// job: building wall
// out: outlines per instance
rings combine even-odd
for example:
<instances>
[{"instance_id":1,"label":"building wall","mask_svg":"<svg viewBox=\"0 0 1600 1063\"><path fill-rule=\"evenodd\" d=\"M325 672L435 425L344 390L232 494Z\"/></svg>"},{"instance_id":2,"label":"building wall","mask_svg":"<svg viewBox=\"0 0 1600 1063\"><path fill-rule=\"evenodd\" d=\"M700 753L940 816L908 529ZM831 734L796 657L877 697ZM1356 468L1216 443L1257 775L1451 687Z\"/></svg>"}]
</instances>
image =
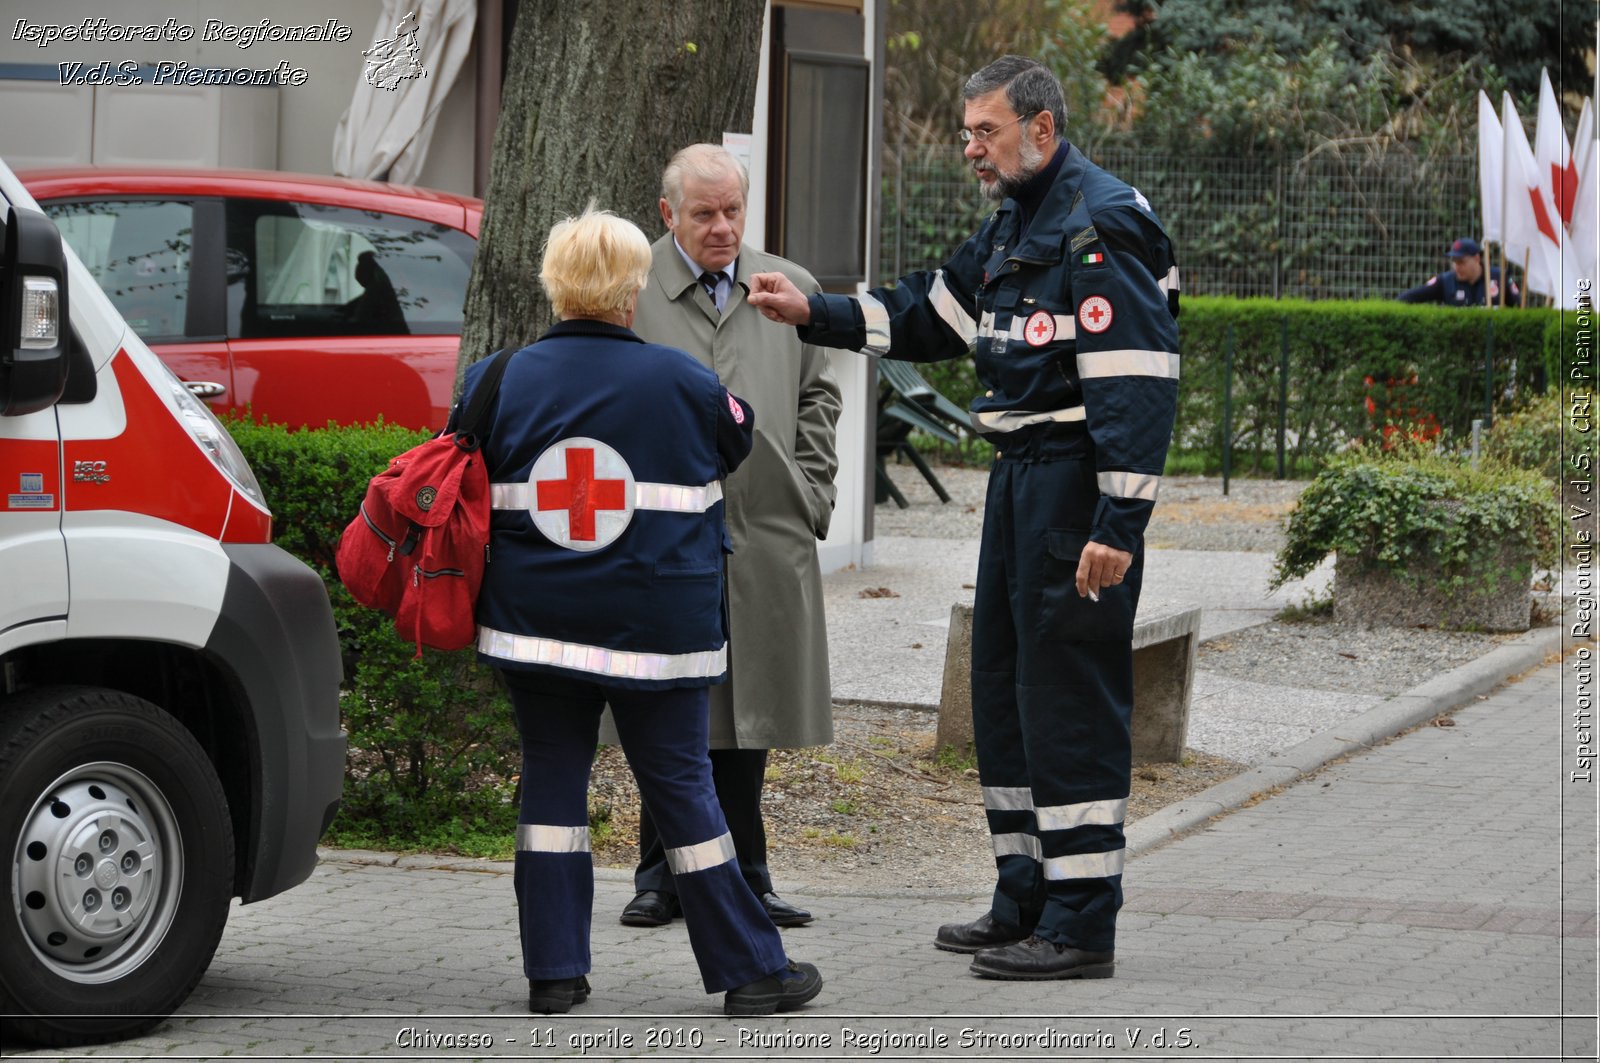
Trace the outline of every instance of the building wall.
<instances>
[{"instance_id":1,"label":"building wall","mask_svg":"<svg viewBox=\"0 0 1600 1063\"><path fill-rule=\"evenodd\" d=\"M270 169L331 174L333 134L366 66L361 52L373 42L382 0L285 0L273 5L235 0L130 0L113 4L83 0L8 0L0 24L0 93L10 99L20 90L85 97L76 112L92 122L95 91L103 108L110 93L141 94L129 111L144 127L120 132L121 140L145 138L155 147L177 135L194 137L203 131L172 128L159 102L196 90L155 84L147 72L145 85L94 89L60 85L60 64L110 64L113 72L123 63L143 68L162 62L191 64L193 68L272 68L283 62L304 73L302 83L265 88L227 88L227 95L275 96L275 107L247 106L250 124L247 136L260 142L249 160L270 159ZM473 100L474 66L470 59L444 105L420 184L465 193L472 193ZM237 41L205 39L210 21L235 29L258 26L264 17L281 26L321 25L330 20L350 33L347 41L281 42L262 40L241 48ZM103 19L114 25L160 26L172 38L185 29L194 31L190 39L82 41L27 39L37 29L81 27L85 19ZM0 132L7 158L25 159L34 146L28 140L60 131L18 126L26 118L9 105L10 116L0 115ZM236 127L217 131L239 137L247 132Z\"/></svg>"},{"instance_id":2,"label":"building wall","mask_svg":"<svg viewBox=\"0 0 1600 1063\"><path fill-rule=\"evenodd\" d=\"M227 164L331 175L334 132L366 67L362 52L378 37L382 0L283 0L271 6L242 0L127 0L114 4L85 0L7 0L0 18L0 150L13 167L91 163L110 141L124 155L100 160L127 163L147 149L150 163ZM839 502L830 537L821 547L826 569L870 562L875 380L870 361L852 352L834 352L831 361L844 389L845 411L839 427ZM154 85L61 86L59 64L126 65L143 70L160 62L191 64L192 68L270 68L284 62L302 82L268 88L186 88ZM418 185L475 195L474 158L478 137L476 103L477 61L469 56L443 107ZM770 8L752 133L749 139L752 197L747 238L763 246L770 212L768 168L773 136L768 103L771 87ZM346 40L279 42L264 39L242 49L236 40L205 39L211 20L234 29L259 26L263 18L283 27L332 23L349 34ZM113 24L193 31L188 40L127 41L29 40L42 29L80 27L86 19L104 19ZM862 18L860 54L873 63L881 56L879 0L841 0L835 3L802 5ZM868 152L868 189L878 187L876 148ZM872 106L873 145L879 142L877 106ZM877 231L869 210L867 232Z\"/></svg>"}]
</instances>

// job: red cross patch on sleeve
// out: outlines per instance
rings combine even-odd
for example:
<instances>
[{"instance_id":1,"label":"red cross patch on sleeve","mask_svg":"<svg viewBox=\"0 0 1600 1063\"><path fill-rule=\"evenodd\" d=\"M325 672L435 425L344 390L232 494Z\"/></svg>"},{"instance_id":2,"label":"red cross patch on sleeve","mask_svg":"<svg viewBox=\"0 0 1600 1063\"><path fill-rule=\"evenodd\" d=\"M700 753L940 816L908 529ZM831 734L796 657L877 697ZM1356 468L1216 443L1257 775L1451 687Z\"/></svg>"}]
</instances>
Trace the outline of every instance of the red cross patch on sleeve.
<instances>
[{"instance_id":1,"label":"red cross patch on sleeve","mask_svg":"<svg viewBox=\"0 0 1600 1063\"><path fill-rule=\"evenodd\" d=\"M1092 333L1100 333L1105 331L1111 326L1114 316L1112 304L1103 296L1091 296L1080 304L1078 314L1079 323L1085 331Z\"/></svg>"},{"instance_id":2,"label":"red cross patch on sleeve","mask_svg":"<svg viewBox=\"0 0 1600 1063\"><path fill-rule=\"evenodd\" d=\"M729 408L736 424L742 425L745 422L746 414L738 400L730 393L727 394Z\"/></svg>"}]
</instances>

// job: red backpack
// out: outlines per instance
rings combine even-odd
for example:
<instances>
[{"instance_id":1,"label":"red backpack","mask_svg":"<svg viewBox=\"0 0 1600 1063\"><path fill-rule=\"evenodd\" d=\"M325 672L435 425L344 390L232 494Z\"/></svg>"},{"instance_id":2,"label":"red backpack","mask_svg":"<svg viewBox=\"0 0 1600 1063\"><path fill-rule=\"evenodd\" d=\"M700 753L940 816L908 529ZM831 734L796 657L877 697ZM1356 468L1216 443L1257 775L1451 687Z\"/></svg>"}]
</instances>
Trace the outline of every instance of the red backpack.
<instances>
[{"instance_id":1,"label":"red backpack","mask_svg":"<svg viewBox=\"0 0 1600 1063\"><path fill-rule=\"evenodd\" d=\"M416 643L419 658L423 645L447 651L471 646L475 637L474 609L487 558L491 506L489 478L479 451L505 367L513 351L501 351L479 381L457 431L441 435L389 460L388 467L371 479L358 514L345 529L336 552L336 564L341 580L357 602L394 617L397 632Z\"/></svg>"}]
</instances>

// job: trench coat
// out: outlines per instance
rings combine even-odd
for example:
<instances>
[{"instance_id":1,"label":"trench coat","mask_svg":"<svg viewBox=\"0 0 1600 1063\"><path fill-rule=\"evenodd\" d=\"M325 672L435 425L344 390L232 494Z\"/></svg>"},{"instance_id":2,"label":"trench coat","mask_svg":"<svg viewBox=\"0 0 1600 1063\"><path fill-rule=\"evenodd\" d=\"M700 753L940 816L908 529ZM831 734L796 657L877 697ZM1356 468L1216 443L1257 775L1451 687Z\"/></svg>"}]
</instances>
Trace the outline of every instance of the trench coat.
<instances>
[{"instance_id":1,"label":"trench coat","mask_svg":"<svg viewBox=\"0 0 1600 1063\"><path fill-rule=\"evenodd\" d=\"M833 728L824 600L816 544L827 532L835 503L835 428L843 403L825 349L801 343L795 329L769 321L745 301L752 273L782 271L806 294L821 290L809 272L784 259L742 245L733 286L721 315L685 262L670 233L654 243L649 280L640 297L633 328L645 340L682 349L715 371L725 387L755 410L755 442L749 458L725 481L726 524L732 547L726 580L730 627L730 675L727 682L710 688L710 748L797 748L829 744Z\"/></svg>"}]
</instances>

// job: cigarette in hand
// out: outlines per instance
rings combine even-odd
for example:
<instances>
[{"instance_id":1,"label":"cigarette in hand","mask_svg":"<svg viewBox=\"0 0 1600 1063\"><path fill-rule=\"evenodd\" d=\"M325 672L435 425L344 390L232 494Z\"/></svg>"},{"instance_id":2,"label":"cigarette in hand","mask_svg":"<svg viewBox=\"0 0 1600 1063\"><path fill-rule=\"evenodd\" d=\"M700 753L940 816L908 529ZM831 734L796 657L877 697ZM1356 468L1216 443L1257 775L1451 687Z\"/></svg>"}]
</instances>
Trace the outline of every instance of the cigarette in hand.
<instances>
[{"instance_id":1,"label":"cigarette in hand","mask_svg":"<svg viewBox=\"0 0 1600 1063\"><path fill-rule=\"evenodd\" d=\"M1097 592L1092 590L1087 594L1092 603L1099 603L1100 598Z\"/></svg>"}]
</instances>

